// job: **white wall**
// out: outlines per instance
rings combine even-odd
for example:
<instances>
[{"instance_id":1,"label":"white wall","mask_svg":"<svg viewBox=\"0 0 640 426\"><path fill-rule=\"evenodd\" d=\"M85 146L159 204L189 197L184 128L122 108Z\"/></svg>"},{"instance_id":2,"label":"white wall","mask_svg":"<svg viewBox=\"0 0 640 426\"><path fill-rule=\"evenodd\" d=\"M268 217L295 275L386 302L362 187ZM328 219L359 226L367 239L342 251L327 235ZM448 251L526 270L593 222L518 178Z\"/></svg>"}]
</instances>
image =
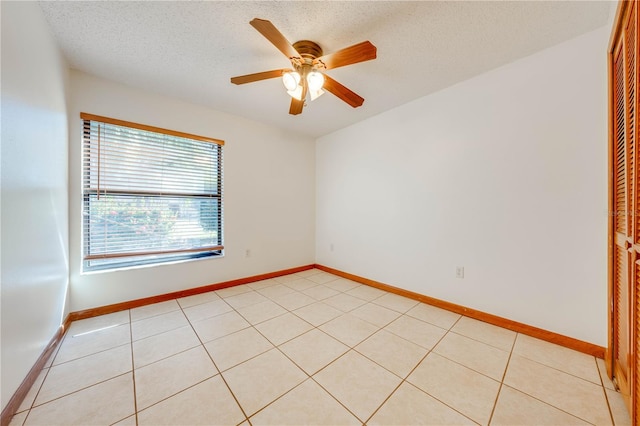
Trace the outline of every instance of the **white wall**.
<instances>
[{"instance_id":1,"label":"white wall","mask_svg":"<svg viewBox=\"0 0 640 426\"><path fill-rule=\"evenodd\" d=\"M65 307L68 279L67 119L66 114L66 90L67 68L52 38L40 9L35 2L1 2L1 57L2 61L1 134L1 374L1 401L3 409L61 324L63 316L68 312Z\"/></svg>"},{"instance_id":2,"label":"white wall","mask_svg":"<svg viewBox=\"0 0 640 426\"><path fill-rule=\"evenodd\" d=\"M479 76L319 139L316 144L316 262L378 281L604 346L606 342L607 266L607 130L606 51L609 29L602 28ZM465 266L465 279L455 279L455 266Z\"/></svg>"},{"instance_id":3,"label":"white wall","mask_svg":"<svg viewBox=\"0 0 640 426\"><path fill-rule=\"evenodd\" d=\"M69 114L70 144L70 230L71 310L74 311L176 291L243 277L314 263L315 209L315 147L312 139L196 105L142 91L74 71L71 75L71 98ZM225 254L224 258L210 258L174 264L117 271L81 274L81 128L80 111L224 140L224 232ZM245 257L245 249L250 249L250 257Z\"/></svg>"}]
</instances>

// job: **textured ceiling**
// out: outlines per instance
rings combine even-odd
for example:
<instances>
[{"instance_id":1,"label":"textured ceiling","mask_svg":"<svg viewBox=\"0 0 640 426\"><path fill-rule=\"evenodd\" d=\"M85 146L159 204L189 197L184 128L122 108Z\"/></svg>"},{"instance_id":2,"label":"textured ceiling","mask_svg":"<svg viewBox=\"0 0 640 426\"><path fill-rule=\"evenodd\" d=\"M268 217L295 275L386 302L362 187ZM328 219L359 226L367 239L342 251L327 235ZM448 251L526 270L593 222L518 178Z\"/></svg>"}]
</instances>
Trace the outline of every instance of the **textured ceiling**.
<instances>
[{"instance_id":1,"label":"textured ceiling","mask_svg":"<svg viewBox=\"0 0 640 426\"><path fill-rule=\"evenodd\" d=\"M275 2L271 1L191 2L171 1L115 2L39 2L64 54L73 68L108 79L206 106L315 137L326 134L599 27L607 23L612 3L593 1L444 2L428 1ZM378 47L378 59L329 71L332 77L365 98L364 106L354 109L329 93L308 104L301 116L288 115L290 99L278 78L239 86L229 83L232 76L288 67L289 60L248 24L255 17L270 20L291 43L301 39L317 41L327 54L368 39Z\"/></svg>"}]
</instances>

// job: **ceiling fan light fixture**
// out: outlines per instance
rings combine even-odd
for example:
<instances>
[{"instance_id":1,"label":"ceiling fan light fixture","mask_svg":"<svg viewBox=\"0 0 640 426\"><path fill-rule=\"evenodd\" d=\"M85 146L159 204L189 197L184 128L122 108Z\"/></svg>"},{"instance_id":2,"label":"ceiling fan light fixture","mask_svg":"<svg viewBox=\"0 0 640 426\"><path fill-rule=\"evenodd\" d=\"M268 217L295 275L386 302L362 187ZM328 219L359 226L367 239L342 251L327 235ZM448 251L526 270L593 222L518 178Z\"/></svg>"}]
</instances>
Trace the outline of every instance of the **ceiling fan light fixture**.
<instances>
[{"instance_id":1,"label":"ceiling fan light fixture","mask_svg":"<svg viewBox=\"0 0 640 426\"><path fill-rule=\"evenodd\" d=\"M288 92L295 91L299 85L301 78L299 73L295 71L291 71L283 73L282 78L283 83Z\"/></svg>"},{"instance_id":2,"label":"ceiling fan light fixture","mask_svg":"<svg viewBox=\"0 0 640 426\"><path fill-rule=\"evenodd\" d=\"M312 71L307 75L306 80L307 78L308 87L310 92L314 92L321 91L324 83L324 75L317 71Z\"/></svg>"},{"instance_id":3,"label":"ceiling fan light fixture","mask_svg":"<svg viewBox=\"0 0 640 426\"><path fill-rule=\"evenodd\" d=\"M323 87L326 82L328 91L354 108L360 107L365 102L363 98L330 77L324 75L325 71L374 59L377 57L377 49L369 40L339 50L328 55L324 54L322 49L316 42L308 40L300 40L292 44L285 37L269 20L255 18L249 23L275 47L288 58L291 64L289 68L278 69L239 76L231 77L231 83L238 85L275 78L281 78L288 94L293 98L290 102L289 114L294 115L301 114L306 104L305 99L308 95L311 100L315 100L324 93Z\"/></svg>"}]
</instances>

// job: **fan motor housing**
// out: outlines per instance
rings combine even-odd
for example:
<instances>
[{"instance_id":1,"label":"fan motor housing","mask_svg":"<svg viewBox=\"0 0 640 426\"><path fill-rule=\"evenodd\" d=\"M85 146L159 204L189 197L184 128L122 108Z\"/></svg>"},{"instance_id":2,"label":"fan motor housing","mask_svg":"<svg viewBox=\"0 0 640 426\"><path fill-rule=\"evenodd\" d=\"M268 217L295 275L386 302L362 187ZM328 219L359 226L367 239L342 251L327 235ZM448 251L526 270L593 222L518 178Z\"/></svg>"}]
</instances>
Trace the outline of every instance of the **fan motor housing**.
<instances>
[{"instance_id":1,"label":"fan motor housing","mask_svg":"<svg viewBox=\"0 0 640 426\"><path fill-rule=\"evenodd\" d=\"M316 43L312 41L306 40L301 40L294 43L293 44L294 49L300 54L303 59L310 59L312 60L317 58L323 56L323 51L321 47Z\"/></svg>"}]
</instances>

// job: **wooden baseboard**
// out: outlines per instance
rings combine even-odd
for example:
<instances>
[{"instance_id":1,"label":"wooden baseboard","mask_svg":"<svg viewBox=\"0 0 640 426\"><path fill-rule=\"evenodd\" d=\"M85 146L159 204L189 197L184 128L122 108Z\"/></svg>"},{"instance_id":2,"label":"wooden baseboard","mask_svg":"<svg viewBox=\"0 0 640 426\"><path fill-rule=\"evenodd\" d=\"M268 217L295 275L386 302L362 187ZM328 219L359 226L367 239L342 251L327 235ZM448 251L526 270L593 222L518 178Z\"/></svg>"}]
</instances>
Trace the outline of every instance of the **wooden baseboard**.
<instances>
[{"instance_id":1,"label":"wooden baseboard","mask_svg":"<svg viewBox=\"0 0 640 426\"><path fill-rule=\"evenodd\" d=\"M362 277L321 265L316 264L314 268L357 282L415 300L491 324L556 344L590 355L600 358L604 358L605 352L604 347L518 322L480 311L417 293L399 288Z\"/></svg>"},{"instance_id":2,"label":"wooden baseboard","mask_svg":"<svg viewBox=\"0 0 640 426\"><path fill-rule=\"evenodd\" d=\"M23 381L13 395L5 407L0 415L0 426L8 426L12 418L17 411L33 385L50 358L62 340L71 322L70 316L68 314L63 323L58 329Z\"/></svg>"},{"instance_id":3,"label":"wooden baseboard","mask_svg":"<svg viewBox=\"0 0 640 426\"><path fill-rule=\"evenodd\" d=\"M221 289L250 283L312 269L315 265L311 264L303 266L257 275L189 289L124 302L73 312L70 315L71 321L74 321L134 308L175 299L199 294Z\"/></svg>"}]
</instances>

